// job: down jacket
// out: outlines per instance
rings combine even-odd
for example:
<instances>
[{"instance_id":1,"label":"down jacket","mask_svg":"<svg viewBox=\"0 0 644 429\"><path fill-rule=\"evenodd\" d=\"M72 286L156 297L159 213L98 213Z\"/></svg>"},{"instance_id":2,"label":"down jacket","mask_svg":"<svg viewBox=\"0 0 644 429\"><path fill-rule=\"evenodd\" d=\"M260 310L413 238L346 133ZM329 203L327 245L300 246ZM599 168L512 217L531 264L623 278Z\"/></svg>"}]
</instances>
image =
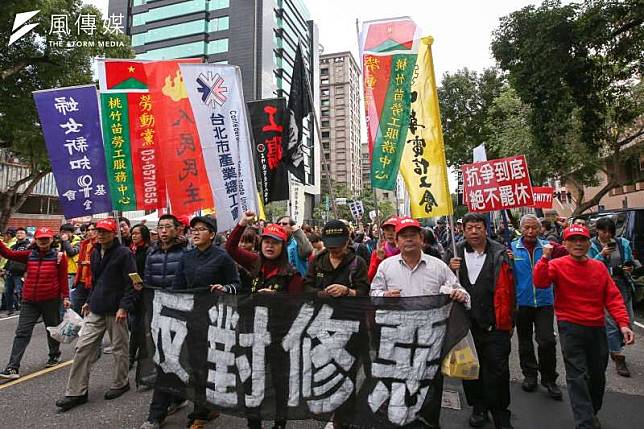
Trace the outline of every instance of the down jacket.
<instances>
[{"instance_id":1,"label":"down jacket","mask_svg":"<svg viewBox=\"0 0 644 429\"><path fill-rule=\"evenodd\" d=\"M65 255L61 253L60 256L57 250L53 249L43 252L37 248L29 250L14 251L6 247L7 246L0 240L0 255L8 260L25 263L27 267L25 274L25 279L22 291L22 299L26 302L40 302L58 299L69 298L69 293L67 275L67 259Z\"/></svg>"}]
</instances>

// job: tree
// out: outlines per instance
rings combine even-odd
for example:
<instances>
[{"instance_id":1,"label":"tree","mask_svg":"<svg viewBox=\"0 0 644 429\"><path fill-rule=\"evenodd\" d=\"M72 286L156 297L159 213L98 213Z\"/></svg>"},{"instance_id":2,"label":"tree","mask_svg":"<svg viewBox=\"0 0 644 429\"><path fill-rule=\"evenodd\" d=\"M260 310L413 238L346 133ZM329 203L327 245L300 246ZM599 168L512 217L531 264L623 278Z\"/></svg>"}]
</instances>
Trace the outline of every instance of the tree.
<instances>
[{"instance_id":1,"label":"tree","mask_svg":"<svg viewBox=\"0 0 644 429\"><path fill-rule=\"evenodd\" d=\"M504 17L494 35L491 49L501 68L508 72L508 80L518 96L529 108L528 116L535 147L549 155L550 175L579 184L575 215L595 205L612 189L622 185L626 179L620 172L621 167L640 152L636 148L626 149L630 144L641 141L644 134L642 119L644 112L644 101L641 78L644 67L644 2L633 0L618 2L606 0L588 0L563 6L557 1L546 1L539 7L529 6ZM592 199L584 200L583 185L597 185L596 172L603 169L609 179L606 184Z\"/></svg>"},{"instance_id":2,"label":"tree","mask_svg":"<svg viewBox=\"0 0 644 429\"><path fill-rule=\"evenodd\" d=\"M446 155L448 165L458 167L463 164L472 162L472 149L480 144L489 142L492 137L491 131L486 122L488 111L505 86L505 78L494 68L485 70L480 74L466 68L453 74L445 73L438 91Z\"/></svg>"},{"instance_id":3,"label":"tree","mask_svg":"<svg viewBox=\"0 0 644 429\"><path fill-rule=\"evenodd\" d=\"M41 11L29 20L36 27L6 49L0 50L0 146L30 167L30 173L14 183L9 184L6 190L0 194L0 230L4 230L11 215L20 208L40 179L51 170L31 91L53 88L93 83L92 66L95 58L99 56L122 58L133 58L128 37L115 31L115 25L119 23L113 21L107 27L100 11L93 6L83 5L81 0L44 0L37 2L25 0L3 1L3 13L8 17L13 17L18 13L37 9ZM66 18L70 34L57 33L51 26L53 14ZM0 39L6 44L12 33L13 19L2 19L0 23ZM87 16L85 24L79 28L76 23L80 16ZM19 189L26 184L26 190Z\"/></svg>"}]
</instances>

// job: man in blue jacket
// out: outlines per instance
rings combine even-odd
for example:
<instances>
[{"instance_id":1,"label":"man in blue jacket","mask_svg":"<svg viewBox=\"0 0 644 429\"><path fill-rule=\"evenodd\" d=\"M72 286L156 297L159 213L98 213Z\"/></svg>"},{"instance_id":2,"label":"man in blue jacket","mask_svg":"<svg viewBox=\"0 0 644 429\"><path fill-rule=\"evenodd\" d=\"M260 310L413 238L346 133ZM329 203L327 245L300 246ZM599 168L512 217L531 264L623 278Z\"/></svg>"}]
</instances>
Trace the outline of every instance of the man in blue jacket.
<instances>
[{"instance_id":1,"label":"man in blue jacket","mask_svg":"<svg viewBox=\"0 0 644 429\"><path fill-rule=\"evenodd\" d=\"M538 238L541 227L540 222L536 216L529 214L522 217L520 223L521 236L512 242L513 268L516 281L516 290L518 310L516 322L519 344L520 365L525 378L522 384L523 391L532 392L537 389L537 374L541 373L541 384L545 387L552 398L558 400L562 400L562 394L556 383L557 374L556 369L556 342L554 332L553 288L537 289L533 282L533 269L536 262L543 256L543 246L550 243ZM533 333L535 333L538 350L538 363L535 357L533 339Z\"/></svg>"}]
</instances>

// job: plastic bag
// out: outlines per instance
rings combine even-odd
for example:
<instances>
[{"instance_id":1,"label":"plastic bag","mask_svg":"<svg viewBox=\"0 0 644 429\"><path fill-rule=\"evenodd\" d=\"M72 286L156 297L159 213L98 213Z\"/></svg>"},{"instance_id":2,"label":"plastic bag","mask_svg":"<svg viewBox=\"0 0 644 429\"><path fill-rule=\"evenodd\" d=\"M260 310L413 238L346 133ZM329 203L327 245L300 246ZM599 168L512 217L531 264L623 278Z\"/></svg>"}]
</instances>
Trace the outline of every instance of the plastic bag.
<instances>
[{"instance_id":1,"label":"plastic bag","mask_svg":"<svg viewBox=\"0 0 644 429\"><path fill-rule=\"evenodd\" d=\"M66 344L70 343L79 336L79 332L83 324L83 318L71 309L67 309L64 314L63 321L58 325L54 327L47 327L51 337L61 343Z\"/></svg>"},{"instance_id":2,"label":"plastic bag","mask_svg":"<svg viewBox=\"0 0 644 429\"><path fill-rule=\"evenodd\" d=\"M3 276L0 276L0 295L4 294L5 290L5 280Z\"/></svg>"},{"instance_id":3,"label":"plastic bag","mask_svg":"<svg viewBox=\"0 0 644 429\"><path fill-rule=\"evenodd\" d=\"M476 351L474 341L470 331L468 334L456 344L443 360L441 367L442 372L445 376L467 380L475 380L479 378L479 371L480 367L478 357Z\"/></svg>"}]
</instances>

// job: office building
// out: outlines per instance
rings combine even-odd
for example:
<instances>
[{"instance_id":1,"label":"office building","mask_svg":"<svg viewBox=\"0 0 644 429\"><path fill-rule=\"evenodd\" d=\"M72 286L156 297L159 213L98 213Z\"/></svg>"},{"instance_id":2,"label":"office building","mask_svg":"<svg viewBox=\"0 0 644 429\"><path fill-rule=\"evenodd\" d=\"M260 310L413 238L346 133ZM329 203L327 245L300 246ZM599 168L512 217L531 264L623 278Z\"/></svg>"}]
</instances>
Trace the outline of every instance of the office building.
<instances>
[{"instance_id":1,"label":"office building","mask_svg":"<svg viewBox=\"0 0 644 429\"><path fill-rule=\"evenodd\" d=\"M346 185L352 195L358 195L362 189L361 152L360 131L360 85L359 80L360 70L353 56L350 52L334 53L320 55L320 107L322 150L328 162L331 177L334 183ZM327 172L323 168L323 175Z\"/></svg>"},{"instance_id":2,"label":"office building","mask_svg":"<svg viewBox=\"0 0 644 429\"><path fill-rule=\"evenodd\" d=\"M318 89L319 75L318 32L302 0L110 0L108 14L123 14L127 32L132 38L132 46L138 59L156 60L198 57L209 63L224 63L241 66L244 94L247 101L278 97L288 98L293 64L298 41L302 47L305 66L308 70L315 105L319 105L319 93ZM316 144L311 119L305 126L307 147L312 148L306 158L305 217L310 219L315 196L320 193L319 145Z\"/></svg>"}]
</instances>

